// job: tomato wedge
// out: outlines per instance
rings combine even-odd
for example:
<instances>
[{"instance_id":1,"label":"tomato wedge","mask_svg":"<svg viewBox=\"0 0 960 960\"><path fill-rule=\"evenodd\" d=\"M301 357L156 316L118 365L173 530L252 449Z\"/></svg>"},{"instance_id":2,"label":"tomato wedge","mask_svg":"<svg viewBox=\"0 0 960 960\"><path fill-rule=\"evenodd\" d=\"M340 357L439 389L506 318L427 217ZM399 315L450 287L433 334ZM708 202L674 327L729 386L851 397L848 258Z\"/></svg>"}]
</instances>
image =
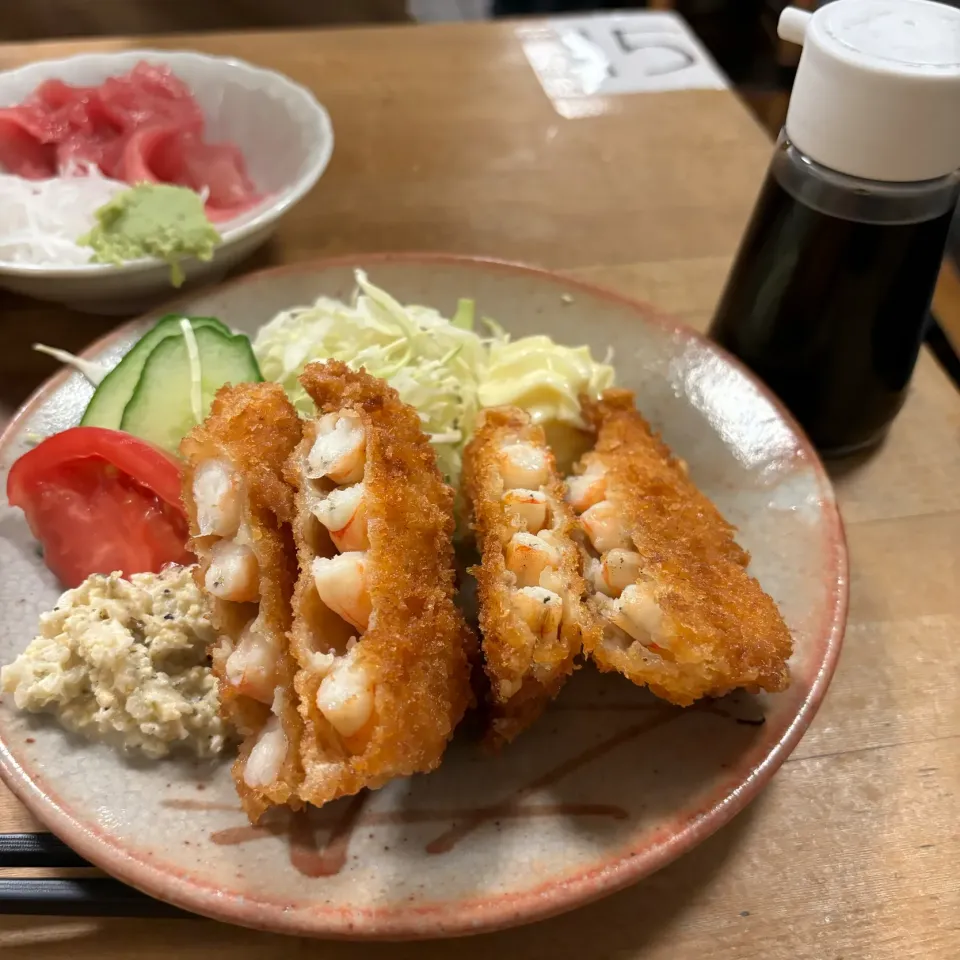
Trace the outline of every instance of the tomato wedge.
<instances>
[{"instance_id":1,"label":"tomato wedge","mask_svg":"<svg viewBox=\"0 0 960 960\"><path fill-rule=\"evenodd\" d=\"M186 548L188 529L181 497L181 471L178 462L149 443L123 432L97 427L75 427L48 438L15 461L8 475L7 496L11 505L23 509L32 532L43 545L45 563L67 587L78 586L89 574L121 571L125 577L137 572L158 572L167 563L192 563L193 558Z\"/></svg>"}]
</instances>

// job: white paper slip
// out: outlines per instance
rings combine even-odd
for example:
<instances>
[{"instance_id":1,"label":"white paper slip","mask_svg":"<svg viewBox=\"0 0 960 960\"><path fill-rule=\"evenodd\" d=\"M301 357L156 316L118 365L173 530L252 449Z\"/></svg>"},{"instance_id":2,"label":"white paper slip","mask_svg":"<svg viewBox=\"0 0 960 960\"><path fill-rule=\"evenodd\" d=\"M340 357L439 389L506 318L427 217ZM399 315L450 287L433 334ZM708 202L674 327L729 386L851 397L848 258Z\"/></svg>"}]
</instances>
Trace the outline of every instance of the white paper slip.
<instances>
[{"instance_id":1,"label":"white paper slip","mask_svg":"<svg viewBox=\"0 0 960 960\"><path fill-rule=\"evenodd\" d=\"M730 83L685 20L675 13L646 11L628 14L609 14L551 19L544 24L518 27L517 32L525 53L543 88L560 114L569 117L589 115L602 111L602 103L596 99L621 94L691 89L728 89Z\"/></svg>"}]
</instances>

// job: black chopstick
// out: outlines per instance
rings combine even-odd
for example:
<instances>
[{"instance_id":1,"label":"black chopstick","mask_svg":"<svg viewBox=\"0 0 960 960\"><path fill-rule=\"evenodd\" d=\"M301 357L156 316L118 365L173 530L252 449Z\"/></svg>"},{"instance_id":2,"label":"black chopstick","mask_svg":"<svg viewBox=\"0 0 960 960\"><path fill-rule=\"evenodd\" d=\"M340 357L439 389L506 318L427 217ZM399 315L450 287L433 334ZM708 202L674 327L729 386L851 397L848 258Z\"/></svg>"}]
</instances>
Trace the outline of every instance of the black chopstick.
<instances>
[{"instance_id":1,"label":"black chopstick","mask_svg":"<svg viewBox=\"0 0 960 960\"><path fill-rule=\"evenodd\" d=\"M0 915L36 915L59 916L168 918L196 918L194 915L152 898L116 880L95 878L87 879L16 879L0 879Z\"/></svg>"},{"instance_id":2,"label":"black chopstick","mask_svg":"<svg viewBox=\"0 0 960 960\"><path fill-rule=\"evenodd\" d=\"M0 835L0 868L59 868L90 867L91 865L56 837L48 833L12 833Z\"/></svg>"},{"instance_id":3,"label":"black chopstick","mask_svg":"<svg viewBox=\"0 0 960 960\"><path fill-rule=\"evenodd\" d=\"M149 918L187 918L195 916L152 898L116 880L96 877L69 878L28 878L0 877L0 915L26 915ZM91 864L50 833L0 833L0 868L16 869L39 868L90 868Z\"/></svg>"},{"instance_id":4,"label":"black chopstick","mask_svg":"<svg viewBox=\"0 0 960 960\"><path fill-rule=\"evenodd\" d=\"M960 390L960 359L952 343L935 316L931 314L925 334L926 343L943 369L951 379L956 387Z\"/></svg>"}]
</instances>

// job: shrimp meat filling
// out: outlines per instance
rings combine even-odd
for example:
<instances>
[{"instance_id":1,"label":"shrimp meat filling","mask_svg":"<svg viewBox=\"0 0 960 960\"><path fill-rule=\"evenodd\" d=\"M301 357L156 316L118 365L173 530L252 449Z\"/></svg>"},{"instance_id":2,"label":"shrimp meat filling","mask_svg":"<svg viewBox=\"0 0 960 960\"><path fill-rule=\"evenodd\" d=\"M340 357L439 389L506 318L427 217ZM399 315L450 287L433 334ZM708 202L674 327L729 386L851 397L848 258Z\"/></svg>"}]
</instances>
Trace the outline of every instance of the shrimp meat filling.
<instances>
[{"instance_id":1,"label":"shrimp meat filling","mask_svg":"<svg viewBox=\"0 0 960 960\"><path fill-rule=\"evenodd\" d=\"M234 537L238 531L242 517L242 500L241 479L231 465L221 460L211 459L201 464L194 475L193 491L197 514L197 523L201 536Z\"/></svg>"},{"instance_id":2,"label":"shrimp meat filling","mask_svg":"<svg viewBox=\"0 0 960 960\"><path fill-rule=\"evenodd\" d=\"M365 670L355 662L356 645L344 656L339 658L321 682L317 695L317 706L326 718L342 736L349 737L361 730L373 713L374 693Z\"/></svg>"},{"instance_id":3,"label":"shrimp meat filling","mask_svg":"<svg viewBox=\"0 0 960 960\"><path fill-rule=\"evenodd\" d=\"M327 530L338 553L331 557L315 557L310 565L313 581L321 602L361 634L368 629L373 611L366 577L367 551L370 546L363 479L366 455L365 427L359 416L347 409L318 418L317 437L308 455L305 474L309 480L325 478L338 484L311 506L311 512ZM357 642L356 638L348 643L347 653L319 652L312 654L312 669L322 678L316 696L317 708L340 736L351 737L363 729L373 715L375 690L365 669L357 660Z\"/></svg>"},{"instance_id":4,"label":"shrimp meat filling","mask_svg":"<svg viewBox=\"0 0 960 960\"><path fill-rule=\"evenodd\" d=\"M277 652L270 638L257 630L256 619L244 626L237 645L226 659L225 672L228 682L244 694L265 703L271 703L276 685L276 664Z\"/></svg>"},{"instance_id":5,"label":"shrimp meat filling","mask_svg":"<svg viewBox=\"0 0 960 960\"><path fill-rule=\"evenodd\" d=\"M253 789L264 787L276 780L286 758L288 744L278 716L274 715L268 721L260 733L257 740L248 757L244 768L243 779L247 786Z\"/></svg>"},{"instance_id":6,"label":"shrimp meat filling","mask_svg":"<svg viewBox=\"0 0 960 960\"><path fill-rule=\"evenodd\" d=\"M315 585L322 602L359 631L365 631L368 627L372 609L365 573L365 553L352 551L329 558L319 557L313 561L312 572Z\"/></svg>"},{"instance_id":7,"label":"shrimp meat filling","mask_svg":"<svg viewBox=\"0 0 960 960\"><path fill-rule=\"evenodd\" d=\"M602 463L589 462L582 474L568 478L568 499L579 518L590 544L597 555L586 558L583 573L597 595L598 607L609 624L616 628L614 636L620 638L620 643L635 641L647 646L662 634L663 617L650 586L641 581L643 558L636 552L614 504L606 498L606 473Z\"/></svg>"},{"instance_id":8,"label":"shrimp meat filling","mask_svg":"<svg viewBox=\"0 0 960 960\"><path fill-rule=\"evenodd\" d=\"M316 517L328 530L335 546L342 552L361 551L369 548L366 511L364 504L364 486L361 481L350 486L335 488L314 507L313 512Z\"/></svg>"},{"instance_id":9,"label":"shrimp meat filling","mask_svg":"<svg viewBox=\"0 0 960 960\"><path fill-rule=\"evenodd\" d=\"M308 456L308 478L313 479L328 478L336 484L345 485L356 483L362 479L365 465L365 429L359 416L348 410L325 415L317 420L317 437Z\"/></svg>"},{"instance_id":10,"label":"shrimp meat filling","mask_svg":"<svg viewBox=\"0 0 960 960\"><path fill-rule=\"evenodd\" d=\"M503 493L501 501L507 516L514 523L525 528L527 533L534 534L538 533L547 525L548 515L548 508L546 495L542 491L522 488L514 488Z\"/></svg>"},{"instance_id":11,"label":"shrimp meat filling","mask_svg":"<svg viewBox=\"0 0 960 960\"><path fill-rule=\"evenodd\" d=\"M579 514L606 499L606 471L602 465L594 463L589 465L583 474L569 477L567 481L567 499L573 509Z\"/></svg>"},{"instance_id":12,"label":"shrimp meat filling","mask_svg":"<svg viewBox=\"0 0 960 960\"><path fill-rule=\"evenodd\" d=\"M547 640L555 640L559 638L563 609L561 597L552 591L538 586L526 586L516 591L513 596L514 607L535 636Z\"/></svg>"},{"instance_id":13,"label":"shrimp meat filling","mask_svg":"<svg viewBox=\"0 0 960 960\"><path fill-rule=\"evenodd\" d=\"M500 472L506 490L522 489L527 490L536 490L548 481L549 471L546 453L532 444L521 442L516 442L504 446L500 452Z\"/></svg>"},{"instance_id":14,"label":"shrimp meat filling","mask_svg":"<svg viewBox=\"0 0 960 960\"><path fill-rule=\"evenodd\" d=\"M539 586L543 572L555 570L561 562L561 555L557 546L549 541L549 531L538 535L522 532L513 535L506 547L505 556L507 569L515 574L517 585L521 587Z\"/></svg>"},{"instance_id":15,"label":"shrimp meat filling","mask_svg":"<svg viewBox=\"0 0 960 960\"><path fill-rule=\"evenodd\" d=\"M504 488L501 501L506 517L527 528L513 534L503 549L506 569L514 575L516 588L512 597L513 606L534 635L541 640L555 640L559 638L563 609L560 592L563 588L558 570L562 562L561 550L550 530L545 530L550 512L546 493L541 489L549 480L549 466L546 451L530 443L519 441L504 445L500 450L499 469Z\"/></svg>"},{"instance_id":16,"label":"shrimp meat filling","mask_svg":"<svg viewBox=\"0 0 960 960\"><path fill-rule=\"evenodd\" d=\"M590 558L586 565L587 576L596 591L611 597L618 597L629 586L635 583L640 575L642 559L639 553L621 548L612 548L601 559Z\"/></svg>"},{"instance_id":17,"label":"shrimp meat filling","mask_svg":"<svg viewBox=\"0 0 960 960\"><path fill-rule=\"evenodd\" d=\"M253 602L259 600L259 571L257 559L250 546L230 540L220 540L212 546L210 563L205 575L205 586L208 592L221 599L236 602Z\"/></svg>"},{"instance_id":18,"label":"shrimp meat filling","mask_svg":"<svg viewBox=\"0 0 960 960\"><path fill-rule=\"evenodd\" d=\"M662 634L662 615L651 589L647 584L637 583L626 586L618 600L612 601L610 619L633 639L648 646L655 638L660 647L664 645Z\"/></svg>"},{"instance_id":19,"label":"shrimp meat filling","mask_svg":"<svg viewBox=\"0 0 960 960\"><path fill-rule=\"evenodd\" d=\"M603 500L590 507L581 514L580 519L587 536L595 550L602 555L615 549L628 550L632 545L628 534L621 521L615 504L608 500Z\"/></svg>"}]
</instances>

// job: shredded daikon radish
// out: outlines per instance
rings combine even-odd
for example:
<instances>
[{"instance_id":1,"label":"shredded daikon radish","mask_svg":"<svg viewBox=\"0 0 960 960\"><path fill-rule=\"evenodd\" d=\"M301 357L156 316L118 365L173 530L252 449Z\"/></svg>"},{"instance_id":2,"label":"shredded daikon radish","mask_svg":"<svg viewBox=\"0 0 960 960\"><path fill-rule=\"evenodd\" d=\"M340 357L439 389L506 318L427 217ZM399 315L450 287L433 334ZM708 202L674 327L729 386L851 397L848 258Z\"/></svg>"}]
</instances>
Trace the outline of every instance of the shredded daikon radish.
<instances>
[{"instance_id":1,"label":"shredded daikon radish","mask_svg":"<svg viewBox=\"0 0 960 960\"><path fill-rule=\"evenodd\" d=\"M121 190L128 189L128 184L106 178L96 168L71 170L70 174L44 180L30 180L14 175L0 173L0 210L4 211L0 223L0 260L10 263L58 267L88 263L91 256L90 248L77 245L76 239L91 229L95 222L95 212Z\"/></svg>"}]
</instances>

